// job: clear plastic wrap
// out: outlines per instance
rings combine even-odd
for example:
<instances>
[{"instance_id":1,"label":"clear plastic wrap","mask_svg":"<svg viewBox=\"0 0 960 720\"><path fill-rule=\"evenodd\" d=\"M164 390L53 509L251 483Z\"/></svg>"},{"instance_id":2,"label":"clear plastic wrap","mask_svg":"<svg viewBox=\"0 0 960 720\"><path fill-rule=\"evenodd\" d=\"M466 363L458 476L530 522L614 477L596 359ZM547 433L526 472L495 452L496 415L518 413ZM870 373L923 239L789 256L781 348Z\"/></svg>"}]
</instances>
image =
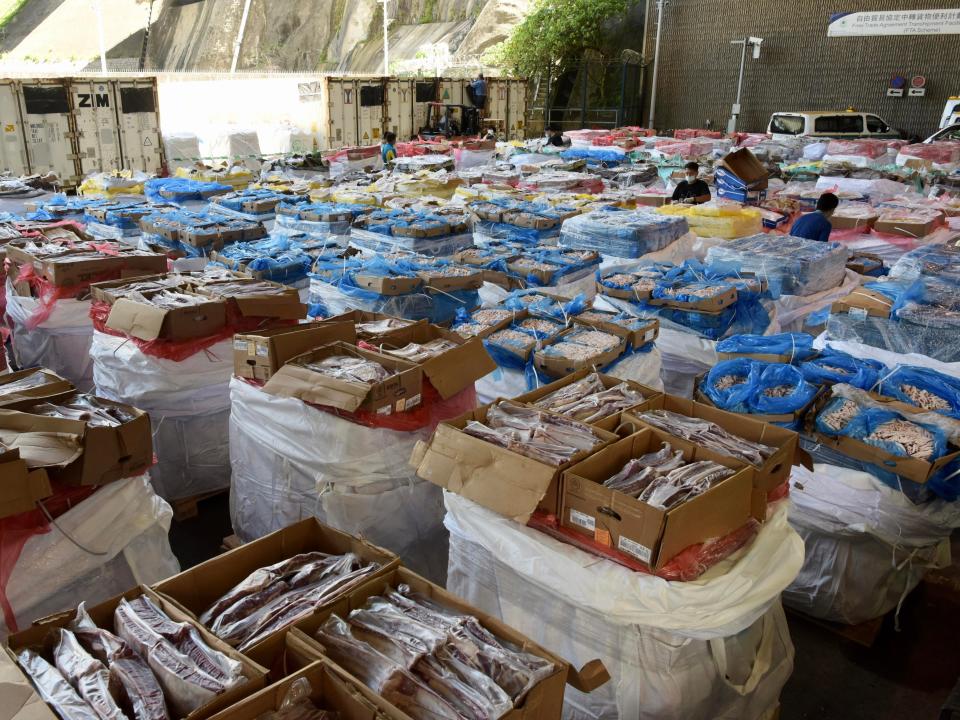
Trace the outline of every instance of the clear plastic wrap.
<instances>
[{"instance_id":1,"label":"clear plastic wrap","mask_svg":"<svg viewBox=\"0 0 960 720\"><path fill-rule=\"evenodd\" d=\"M592 212L570 218L564 221L561 229L559 243L561 247L596 250L607 254L625 258L638 258L648 253L659 251L690 231L686 219L682 217L661 216L651 212L638 211L634 212L610 210Z\"/></svg>"},{"instance_id":2,"label":"clear plastic wrap","mask_svg":"<svg viewBox=\"0 0 960 720\"><path fill-rule=\"evenodd\" d=\"M817 242L791 236L760 234L732 241L723 245L710 248L707 254L707 264L717 271L734 275L746 272L768 281L773 298L783 295L811 295L840 285L846 273L846 263L849 252L840 244L833 242Z\"/></svg>"},{"instance_id":3,"label":"clear plastic wrap","mask_svg":"<svg viewBox=\"0 0 960 720\"><path fill-rule=\"evenodd\" d=\"M179 177L172 177L168 178L153 178L145 182L144 191L147 198L155 202L173 202L179 204L194 200L198 201L205 200L213 195L231 192L232 187L221 183L211 182L206 182Z\"/></svg>"},{"instance_id":4,"label":"clear plastic wrap","mask_svg":"<svg viewBox=\"0 0 960 720\"><path fill-rule=\"evenodd\" d=\"M686 219L691 230L700 237L729 239L749 236L762 231L762 216L757 209L734 204L713 202L699 205L666 205L656 209L656 213L669 216L680 216Z\"/></svg>"}]
</instances>

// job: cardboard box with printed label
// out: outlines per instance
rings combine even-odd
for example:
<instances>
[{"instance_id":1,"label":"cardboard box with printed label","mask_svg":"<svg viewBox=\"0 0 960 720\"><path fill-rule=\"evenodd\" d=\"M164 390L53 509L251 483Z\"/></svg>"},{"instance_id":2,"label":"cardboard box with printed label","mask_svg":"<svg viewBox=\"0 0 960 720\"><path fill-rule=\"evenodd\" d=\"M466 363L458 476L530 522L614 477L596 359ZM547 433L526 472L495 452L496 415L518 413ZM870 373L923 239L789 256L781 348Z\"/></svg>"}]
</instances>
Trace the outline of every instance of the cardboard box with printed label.
<instances>
[{"instance_id":1,"label":"cardboard box with printed label","mask_svg":"<svg viewBox=\"0 0 960 720\"><path fill-rule=\"evenodd\" d=\"M370 597L381 596L403 584L432 604L447 608L453 613L475 617L483 628L508 645L550 661L554 666L554 670L532 687L518 705L501 716L501 720L558 720L562 716L565 687L568 684L586 694L608 682L610 676L600 659L591 660L579 670L571 666L568 662L539 645L493 616L482 611L404 567L397 567L369 581L315 615L296 624L290 634L305 646L312 649L317 658L324 659L339 668L339 664L327 657L327 651L315 637L316 632L332 614L345 620L352 611L363 608ZM391 705L387 717L397 720L409 720L407 715ZM351 668L340 668L348 673Z\"/></svg>"},{"instance_id":2,"label":"cardboard box with printed label","mask_svg":"<svg viewBox=\"0 0 960 720\"><path fill-rule=\"evenodd\" d=\"M310 350L335 341L341 341L351 344L357 343L353 322L325 322L304 324L246 333L239 333L234 336L234 364L236 376L265 382L289 360Z\"/></svg>"},{"instance_id":3,"label":"cardboard box with printed label","mask_svg":"<svg viewBox=\"0 0 960 720\"><path fill-rule=\"evenodd\" d=\"M218 600L254 572L300 554L319 551L324 553L338 555L352 553L365 563L377 563L381 566L380 573L386 572L399 564L399 559L389 551L326 525L311 517L228 551L152 586L156 592L177 606L192 620L196 620ZM249 655L263 659L271 648L279 648L276 638L286 634L286 628L281 628L275 633L249 648Z\"/></svg>"},{"instance_id":4,"label":"cardboard box with printed label","mask_svg":"<svg viewBox=\"0 0 960 720\"><path fill-rule=\"evenodd\" d=\"M308 402L351 412L359 410L385 415L404 412L418 406L422 400L422 370L419 366L397 358L361 349L343 342L333 342L293 358L273 375L263 388L265 392L282 397L293 397ZM377 363L391 373L385 380L369 383L344 380L310 369L306 363L318 363L333 356L348 356Z\"/></svg>"},{"instance_id":5,"label":"cardboard box with printed label","mask_svg":"<svg viewBox=\"0 0 960 720\"><path fill-rule=\"evenodd\" d=\"M52 371L45 368L31 368L0 376L0 408L8 408L15 409L24 404L33 404L63 397L75 390L73 384Z\"/></svg>"},{"instance_id":6,"label":"cardboard box with printed label","mask_svg":"<svg viewBox=\"0 0 960 720\"><path fill-rule=\"evenodd\" d=\"M629 327L613 319L621 317L619 313L590 310L583 314L571 317L574 324L588 326L610 333L624 337L631 347L639 348L657 339L660 327L659 320L655 318L627 318L634 327Z\"/></svg>"},{"instance_id":7,"label":"cardboard box with printed label","mask_svg":"<svg viewBox=\"0 0 960 720\"><path fill-rule=\"evenodd\" d=\"M525 524L536 509L555 514L559 511L561 474L563 470L616 439L616 435L598 428L592 430L598 442L594 448L577 453L567 463L551 465L466 433L464 429L470 421L485 422L490 405L486 405L459 417L439 424L430 441L419 441L414 449L410 463L420 477L521 523ZM514 401L496 401L517 405Z\"/></svg>"},{"instance_id":8,"label":"cardboard box with printed label","mask_svg":"<svg viewBox=\"0 0 960 720\"><path fill-rule=\"evenodd\" d=\"M583 369L603 368L612 363L624 354L627 348L627 342L623 336L610 333L605 334L619 341L617 345L611 349L593 355L585 359L569 358L549 351L550 347L554 349L564 341L584 332L605 332L580 326L562 332L550 339L543 341L533 354L535 367L544 374L554 378L561 378Z\"/></svg>"},{"instance_id":9,"label":"cardboard box with printed label","mask_svg":"<svg viewBox=\"0 0 960 720\"><path fill-rule=\"evenodd\" d=\"M767 189L769 174L767 169L747 147L732 151L724 156L715 166L715 182L718 186L728 190L739 191L745 190L756 191Z\"/></svg>"},{"instance_id":10,"label":"cardboard box with printed label","mask_svg":"<svg viewBox=\"0 0 960 720\"><path fill-rule=\"evenodd\" d=\"M586 368L575 372L563 378L519 396L513 398L513 402L535 406L537 402L549 395L591 375L595 373L606 390L625 383L630 389L641 394L645 400L623 411L639 412L651 406L653 401L663 396L662 392L629 380L625 381L609 374L597 373L592 369ZM594 426L610 432L615 432L620 422L622 411L588 423Z\"/></svg>"},{"instance_id":11,"label":"cardboard box with printed label","mask_svg":"<svg viewBox=\"0 0 960 720\"><path fill-rule=\"evenodd\" d=\"M36 507L37 501L51 496L53 491L46 471L41 468L30 470L25 461L20 458L18 449L0 449L0 519L32 510Z\"/></svg>"},{"instance_id":12,"label":"cardboard box with printed label","mask_svg":"<svg viewBox=\"0 0 960 720\"><path fill-rule=\"evenodd\" d=\"M860 287L849 295L834 302L831 308L831 314L847 314L854 318L864 318L868 317L889 318L894 304L893 300L881 293L864 287Z\"/></svg>"},{"instance_id":13,"label":"cardboard box with printed label","mask_svg":"<svg viewBox=\"0 0 960 720\"><path fill-rule=\"evenodd\" d=\"M637 559L657 571L687 547L729 534L750 521L753 487L753 469L745 464L655 429L647 428L606 447L564 472L561 525L592 537L597 542ZM686 463L712 461L732 470L734 474L717 482L708 490L669 509L654 506L604 486L604 482L618 473L631 459L659 451L665 443L682 452Z\"/></svg>"},{"instance_id":14,"label":"cardboard box with printed label","mask_svg":"<svg viewBox=\"0 0 960 720\"><path fill-rule=\"evenodd\" d=\"M497 369L496 364L478 338L464 339L459 335L438 326L419 323L395 331L378 341L370 341L380 352L392 356L391 350L401 350L412 343L423 345L434 340L444 340L457 346L419 363L425 377L444 399L448 399Z\"/></svg>"},{"instance_id":15,"label":"cardboard box with printed label","mask_svg":"<svg viewBox=\"0 0 960 720\"><path fill-rule=\"evenodd\" d=\"M225 654L241 665L244 681L237 686L229 689L187 714L174 714L170 716L183 720L204 720L264 687L266 683L266 669L245 657L223 642L189 617L175 604L168 601L148 587L141 586L86 609L93 622L99 627L116 634L114 613L122 598L131 601L144 595L174 622L185 622L197 629L204 643L212 649ZM10 635L2 652L15 662L17 653L28 648L38 652L47 662L53 665L53 651L57 641L60 629L67 629L76 616L76 610L69 610L36 620L28 629ZM57 716L48 706L42 706L50 715L42 712L32 718L56 720Z\"/></svg>"},{"instance_id":16,"label":"cardboard box with printed label","mask_svg":"<svg viewBox=\"0 0 960 720\"><path fill-rule=\"evenodd\" d=\"M94 425L85 421L31 414L29 406L21 410L0 410L0 441L8 448L17 448L30 469L44 468L54 481L80 486L100 485L146 472L153 462L152 429L147 414L131 406L97 397L96 402L104 406L111 406L132 419L115 426Z\"/></svg>"},{"instance_id":17,"label":"cardboard box with printed label","mask_svg":"<svg viewBox=\"0 0 960 720\"><path fill-rule=\"evenodd\" d=\"M120 298L112 306L106 322L107 327L135 338L147 341L160 339L174 341L185 340L210 336L222 330L226 325L226 303L221 299L210 298L185 290L177 290L181 293L199 298L195 304L179 307L166 307L150 304L149 299L157 293L147 293L143 295L148 302L142 302L127 298Z\"/></svg>"},{"instance_id":18,"label":"cardboard box with printed label","mask_svg":"<svg viewBox=\"0 0 960 720\"><path fill-rule=\"evenodd\" d=\"M665 394L651 404L651 409L661 409L689 417L710 421L736 436L774 448L774 452L759 467L755 467L754 485L757 489L768 492L777 488L788 480L792 464L805 458L798 448L798 434L792 431L687 399ZM642 413L623 413L622 424L631 432L650 425L644 422Z\"/></svg>"}]
</instances>

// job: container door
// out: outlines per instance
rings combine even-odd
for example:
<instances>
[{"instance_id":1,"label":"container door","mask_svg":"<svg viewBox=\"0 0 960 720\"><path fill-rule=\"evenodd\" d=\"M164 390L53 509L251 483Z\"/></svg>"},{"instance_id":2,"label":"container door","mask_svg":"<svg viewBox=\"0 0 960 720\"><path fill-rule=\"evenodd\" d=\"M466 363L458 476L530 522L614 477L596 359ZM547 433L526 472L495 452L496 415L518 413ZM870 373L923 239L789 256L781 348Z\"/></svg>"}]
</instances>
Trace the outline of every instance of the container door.
<instances>
[{"instance_id":1,"label":"container door","mask_svg":"<svg viewBox=\"0 0 960 720\"><path fill-rule=\"evenodd\" d=\"M23 80L20 85L21 115L23 119L28 161L32 173L38 174L55 173L64 189L78 186L81 177L74 142L74 131L68 87L63 80Z\"/></svg>"},{"instance_id":2,"label":"container door","mask_svg":"<svg viewBox=\"0 0 960 720\"><path fill-rule=\"evenodd\" d=\"M419 130L419 126L415 127L414 114L414 102L416 81L391 79L387 83L387 116L385 126L396 134L399 141L407 141Z\"/></svg>"},{"instance_id":3,"label":"container door","mask_svg":"<svg viewBox=\"0 0 960 720\"><path fill-rule=\"evenodd\" d=\"M81 175L85 176L92 173L119 170L123 165L120 147L120 136L116 108L117 103L114 84L106 81L71 79L70 84L70 94L72 102L79 155Z\"/></svg>"},{"instance_id":4,"label":"container door","mask_svg":"<svg viewBox=\"0 0 960 720\"><path fill-rule=\"evenodd\" d=\"M413 80L414 90L413 105L412 109L413 117L413 132L418 133L433 121L428 103L437 102L439 98L439 81L435 80Z\"/></svg>"},{"instance_id":5,"label":"container door","mask_svg":"<svg viewBox=\"0 0 960 720\"><path fill-rule=\"evenodd\" d=\"M358 145L363 146L375 145L380 143L385 120L386 89L384 80L383 79L358 80Z\"/></svg>"},{"instance_id":6,"label":"container door","mask_svg":"<svg viewBox=\"0 0 960 720\"><path fill-rule=\"evenodd\" d=\"M119 80L115 82L122 158L122 165L124 169L141 171L150 174L159 174L165 166L162 139L160 131L157 95L155 78L147 79Z\"/></svg>"},{"instance_id":7,"label":"container door","mask_svg":"<svg viewBox=\"0 0 960 720\"><path fill-rule=\"evenodd\" d=\"M327 82L328 94L328 127L327 136L328 146L332 149L338 149L357 145L357 102L357 89L355 80L340 78L328 78Z\"/></svg>"},{"instance_id":8,"label":"container door","mask_svg":"<svg viewBox=\"0 0 960 720\"><path fill-rule=\"evenodd\" d=\"M527 86L526 80L508 80L509 90L507 108L507 131L509 139L522 139L526 137Z\"/></svg>"},{"instance_id":9,"label":"container door","mask_svg":"<svg viewBox=\"0 0 960 720\"><path fill-rule=\"evenodd\" d=\"M469 100L464 90L464 80L445 79L441 79L439 87L439 101L444 104L463 105L472 105Z\"/></svg>"},{"instance_id":10,"label":"container door","mask_svg":"<svg viewBox=\"0 0 960 720\"><path fill-rule=\"evenodd\" d=\"M0 83L0 171L8 172L15 176L28 175L30 171L27 159L26 141L24 134L24 125L21 118L19 99L16 81L3 79Z\"/></svg>"}]
</instances>

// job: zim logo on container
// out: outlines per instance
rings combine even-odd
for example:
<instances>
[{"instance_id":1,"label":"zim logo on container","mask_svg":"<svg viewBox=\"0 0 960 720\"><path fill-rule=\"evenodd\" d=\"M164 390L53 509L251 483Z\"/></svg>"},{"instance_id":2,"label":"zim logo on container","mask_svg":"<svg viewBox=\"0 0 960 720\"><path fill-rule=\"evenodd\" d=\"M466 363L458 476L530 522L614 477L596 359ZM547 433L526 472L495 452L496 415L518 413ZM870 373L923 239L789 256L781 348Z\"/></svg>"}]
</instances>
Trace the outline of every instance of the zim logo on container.
<instances>
[{"instance_id":1,"label":"zim logo on container","mask_svg":"<svg viewBox=\"0 0 960 720\"><path fill-rule=\"evenodd\" d=\"M99 108L104 107L110 107L109 98L109 94L105 93L78 93L78 107L83 108L91 108L95 107Z\"/></svg>"}]
</instances>

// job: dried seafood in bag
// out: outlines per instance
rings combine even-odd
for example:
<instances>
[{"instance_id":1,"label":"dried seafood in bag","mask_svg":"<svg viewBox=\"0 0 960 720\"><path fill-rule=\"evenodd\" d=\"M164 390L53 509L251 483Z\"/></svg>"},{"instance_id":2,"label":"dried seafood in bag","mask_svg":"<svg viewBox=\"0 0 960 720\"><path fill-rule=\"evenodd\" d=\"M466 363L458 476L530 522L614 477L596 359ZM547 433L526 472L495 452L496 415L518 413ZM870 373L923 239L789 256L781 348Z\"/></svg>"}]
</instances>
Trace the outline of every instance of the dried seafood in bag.
<instances>
[{"instance_id":1,"label":"dried seafood in bag","mask_svg":"<svg viewBox=\"0 0 960 720\"><path fill-rule=\"evenodd\" d=\"M668 410L652 410L641 413L638 417L645 422L666 432L686 440L696 443L721 454L741 460L757 467L762 466L765 461L775 453L776 449L732 434L710 421L698 418L691 418Z\"/></svg>"},{"instance_id":2,"label":"dried seafood in bag","mask_svg":"<svg viewBox=\"0 0 960 720\"><path fill-rule=\"evenodd\" d=\"M380 352L401 358L413 363L422 363L428 360L458 347L456 343L442 338L438 338L423 344L413 343L412 342L401 348L395 349L390 349L380 348Z\"/></svg>"},{"instance_id":3,"label":"dried seafood in bag","mask_svg":"<svg viewBox=\"0 0 960 720\"><path fill-rule=\"evenodd\" d=\"M57 714L63 720L100 720L99 716L89 704L79 696L70 684L57 669L32 650L26 649L18 653L17 658L19 664L31 681L41 697Z\"/></svg>"},{"instance_id":4,"label":"dried seafood in bag","mask_svg":"<svg viewBox=\"0 0 960 720\"><path fill-rule=\"evenodd\" d=\"M292 682L277 710L272 710L257 716L256 720L339 720L339 713L318 708L311 699L313 688L304 676Z\"/></svg>"},{"instance_id":5,"label":"dried seafood in bag","mask_svg":"<svg viewBox=\"0 0 960 720\"><path fill-rule=\"evenodd\" d=\"M40 403L29 408L31 414L82 421L93 427L116 427L134 420L136 416L121 407L104 403L97 397L87 394L78 394L65 401L58 403Z\"/></svg>"},{"instance_id":6,"label":"dried seafood in bag","mask_svg":"<svg viewBox=\"0 0 960 720\"><path fill-rule=\"evenodd\" d=\"M718 482L734 474L733 470L712 461L697 461L676 469L652 482L637 499L654 507L668 510L701 494L712 488Z\"/></svg>"},{"instance_id":7,"label":"dried seafood in bag","mask_svg":"<svg viewBox=\"0 0 960 720\"><path fill-rule=\"evenodd\" d=\"M376 362L365 358L342 355L335 355L318 362L308 362L297 363L315 372L348 382L371 384L383 381L396 373Z\"/></svg>"},{"instance_id":8,"label":"dried seafood in bag","mask_svg":"<svg viewBox=\"0 0 960 720\"><path fill-rule=\"evenodd\" d=\"M641 403L645 398L641 393L630 388L626 381L609 389L605 389L598 373L592 373L580 380L557 390L537 400L533 406L568 416L585 423L593 423Z\"/></svg>"},{"instance_id":9,"label":"dried seafood in bag","mask_svg":"<svg viewBox=\"0 0 960 720\"><path fill-rule=\"evenodd\" d=\"M98 660L93 657L81 646L76 637L71 631L61 628L58 632L58 639L53 652L55 666L77 691L82 699L95 711L100 720L126 720L126 716L114 700L110 690L110 676L106 667Z\"/></svg>"}]
</instances>

